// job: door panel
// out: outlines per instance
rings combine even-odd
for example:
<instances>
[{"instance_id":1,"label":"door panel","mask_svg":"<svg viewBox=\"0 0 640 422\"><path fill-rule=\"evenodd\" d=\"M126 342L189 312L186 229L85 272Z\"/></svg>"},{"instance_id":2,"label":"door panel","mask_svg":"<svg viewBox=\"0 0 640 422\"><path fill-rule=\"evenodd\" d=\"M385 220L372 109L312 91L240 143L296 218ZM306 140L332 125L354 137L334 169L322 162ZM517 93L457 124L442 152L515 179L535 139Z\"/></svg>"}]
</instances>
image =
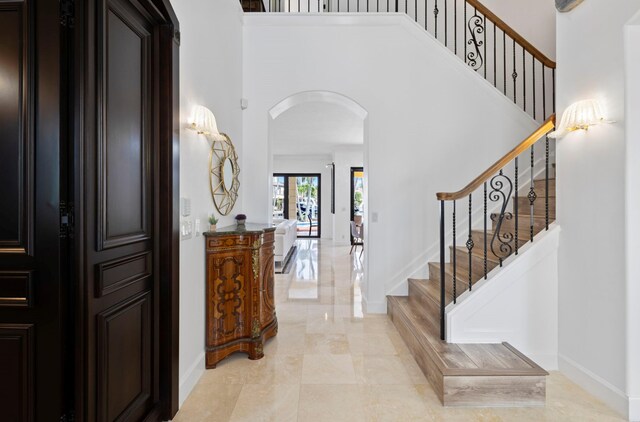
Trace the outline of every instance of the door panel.
<instances>
[{"instance_id":1,"label":"door panel","mask_svg":"<svg viewBox=\"0 0 640 422\"><path fill-rule=\"evenodd\" d=\"M33 377L34 366L33 333L33 324L0 324L0 374L2 381L0 385L0 404L3 414L3 419L10 421L28 421L33 420L34 399L33 394L34 390Z\"/></svg>"},{"instance_id":2,"label":"door panel","mask_svg":"<svg viewBox=\"0 0 640 422\"><path fill-rule=\"evenodd\" d=\"M2 202L0 209L0 252L26 253L28 249L28 238L31 220L33 202L29 192L29 174L33 164L30 154L33 138L29 135L26 110L23 106L29 95L27 70L31 64L27 60L32 41L26 36L29 24L26 20L26 5L22 2L0 2L0 79L0 156L2 160L0 195ZM33 105L26 101L27 106Z\"/></svg>"},{"instance_id":3,"label":"door panel","mask_svg":"<svg viewBox=\"0 0 640 422\"><path fill-rule=\"evenodd\" d=\"M86 401L86 419L104 422L121 421L157 420L160 407L159 382L159 299L157 215L159 194L152 183L158 171L158 105L156 96L158 80L158 19L140 2L129 0L104 0L98 2L95 56L96 70L88 74L95 84L95 103L88 99L87 106L97 122L85 141L85 221L86 275L88 282L85 298L88 310L86 318L88 391Z\"/></svg>"},{"instance_id":4,"label":"door panel","mask_svg":"<svg viewBox=\"0 0 640 422\"><path fill-rule=\"evenodd\" d=\"M65 408L62 347L64 336L61 310L65 283L61 279L61 262L66 258L62 245L66 243L60 232L61 124L60 66L63 54L60 42L59 2L55 0L39 0L37 10L32 0L20 1L0 0L0 155L0 280L0 399L1 419L12 421L46 421L59 420Z\"/></svg>"}]
</instances>

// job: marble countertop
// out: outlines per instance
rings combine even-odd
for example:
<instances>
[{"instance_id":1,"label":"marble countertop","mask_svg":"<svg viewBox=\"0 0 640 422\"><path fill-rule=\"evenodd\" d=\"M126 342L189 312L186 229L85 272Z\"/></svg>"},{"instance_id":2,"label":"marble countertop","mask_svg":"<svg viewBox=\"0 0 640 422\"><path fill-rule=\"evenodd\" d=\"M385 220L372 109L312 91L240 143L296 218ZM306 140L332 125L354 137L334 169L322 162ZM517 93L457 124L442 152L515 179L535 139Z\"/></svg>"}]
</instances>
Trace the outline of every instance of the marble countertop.
<instances>
[{"instance_id":1,"label":"marble countertop","mask_svg":"<svg viewBox=\"0 0 640 422\"><path fill-rule=\"evenodd\" d=\"M227 235L247 234L251 234L267 232L275 230L276 227L265 224L247 223L243 226L232 225L220 228L219 228L214 232L209 231L203 233L204 236L211 237Z\"/></svg>"}]
</instances>

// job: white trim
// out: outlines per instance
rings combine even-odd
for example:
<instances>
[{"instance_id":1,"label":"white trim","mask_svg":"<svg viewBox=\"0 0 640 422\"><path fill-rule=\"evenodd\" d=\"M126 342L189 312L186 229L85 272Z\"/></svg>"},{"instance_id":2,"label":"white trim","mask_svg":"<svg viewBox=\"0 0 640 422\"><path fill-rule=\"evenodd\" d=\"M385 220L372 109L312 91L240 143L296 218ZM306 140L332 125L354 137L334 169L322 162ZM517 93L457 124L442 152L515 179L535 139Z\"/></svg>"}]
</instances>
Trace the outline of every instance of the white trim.
<instances>
[{"instance_id":1,"label":"white trim","mask_svg":"<svg viewBox=\"0 0 640 422\"><path fill-rule=\"evenodd\" d=\"M558 358L559 368L562 373L593 395L601 400L617 412L626 417L630 409L630 401L624 392L599 376L567 357L559 353Z\"/></svg>"},{"instance_id":2,"label":"white trim","mask_svg":"<svg viewBox=\"0 0 640 422\"><path fill-rule=\"evenodd\" d=\"M629 415L628 417L630 421L635 422L640 422L640 397L630 397L629 400Z\"/></svg>"},{"instance_id":3,"label":"white trim","mask_svg":"<svg viewBox=\"0 0 640 422\"><path fill-rule=\"evenodd\" d=\"M366 295L362 295L362 301L363 309L364 313L375 314L387 314L387 303L386 299L382 302L369 302L366 297Z\"/></svg>"},{"instance_id":4,"label":"white trim","mask_svg":"<svg viewBox=\"0 0 640 422\"><path fill-rule=\"evenodd\" d=\"M185 373L179 382L179 406L181 407L186 399L192 391L200 378L204 374L205 368L205 353L203 351Z\"/></svg>"}]
</instances>

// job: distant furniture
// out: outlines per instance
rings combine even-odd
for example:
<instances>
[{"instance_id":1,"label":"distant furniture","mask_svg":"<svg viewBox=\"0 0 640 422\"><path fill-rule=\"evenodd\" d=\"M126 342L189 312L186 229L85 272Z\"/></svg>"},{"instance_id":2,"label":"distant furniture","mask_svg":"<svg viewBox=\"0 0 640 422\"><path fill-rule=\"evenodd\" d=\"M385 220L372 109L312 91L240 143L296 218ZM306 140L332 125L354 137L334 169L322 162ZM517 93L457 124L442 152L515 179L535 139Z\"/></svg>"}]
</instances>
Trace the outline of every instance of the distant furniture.
<instances>
[{"instance_id":1,"label":"distant furniture","mask_svg":"<svg viewBox=\"0 0 640 422\"><path fill-rule=\"evenodd\" d=\"M355 221L350 221L351 229L351 234L353 238L353 242L350 254L352 254L355 249L357 253L357 246L361 246L362 248L360 255L361 256L364 250L364 223L358 226Z\"/></svg>"},{"instance_id":2,"label":"distant furniture","mask_svg":"<svg viewBox=\"0 0 640 422\"><path fill-rule=\"evenodd\" d=\"M297 220L273 220L276 225L275 236L275 262L284 262L290 253L294 245L297 238Z\"/></svg>"},{"instance_id":3,"label":"distant furniture","mask_svg":"<svg viewBox=\"0 0 640 422\"><path fill-rule=\"evenodd\" d=\"M214 368L222 359L235 352L246 352L252 360L263 358L263 343L271 337L275 336L278 328L275 309L274 292L275 274L273 256L274 234L275 228L266 226L247 224L243 227L231 226L219 229L215 232L204 233L206 252L206 368Z\"/></svg>"}]
</instances>

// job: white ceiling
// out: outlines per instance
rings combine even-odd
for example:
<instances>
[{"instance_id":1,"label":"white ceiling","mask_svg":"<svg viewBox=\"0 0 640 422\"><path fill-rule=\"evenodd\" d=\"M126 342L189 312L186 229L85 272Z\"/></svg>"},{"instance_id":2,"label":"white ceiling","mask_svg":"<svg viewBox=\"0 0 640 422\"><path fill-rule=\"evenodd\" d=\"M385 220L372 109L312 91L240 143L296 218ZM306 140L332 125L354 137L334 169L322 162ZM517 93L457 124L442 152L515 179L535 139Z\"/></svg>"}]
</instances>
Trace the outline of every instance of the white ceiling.
<instances>
[{"instance_id":1,"label":"white ceiling","mask_svg":"<svg viewBox=\"0 0 640 422\"><path fill-rule=\"evenodd\" d=\"M279 115L273 122L273 154L278 155L306 155L331 154L337 147L362 145L364 135L362 118L341 105L323 102L307 102L293 107Z\"/></svg>"}]
</instances>

